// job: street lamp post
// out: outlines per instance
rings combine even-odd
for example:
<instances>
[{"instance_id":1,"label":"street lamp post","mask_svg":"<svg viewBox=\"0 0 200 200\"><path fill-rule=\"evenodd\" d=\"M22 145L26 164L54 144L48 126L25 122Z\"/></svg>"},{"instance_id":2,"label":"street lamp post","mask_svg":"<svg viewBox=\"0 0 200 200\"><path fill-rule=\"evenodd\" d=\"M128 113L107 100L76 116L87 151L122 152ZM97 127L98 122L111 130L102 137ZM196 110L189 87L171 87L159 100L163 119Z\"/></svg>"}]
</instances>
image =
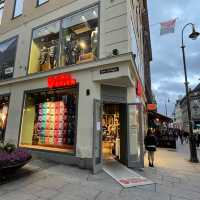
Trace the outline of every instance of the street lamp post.
<instances>
[{"instance_id":1,"label":"street lamp post","mask_svg":"<svg viewBox=\"0 0 200 200\"><path fill-rule=\"evenodd\" d=\"M189 129L190 133L189 137L190 151L190 161L195 163L199 162L198 159L196 145L195 135L193 134L193 130L191 116L190 100L188 84L187 75L186 63L185 54L184 36L184 31L186 27L191 26L192 26L192 33L188 37L194 40L200 35L200 33L199 33L195 31L195 27L193 23L189 23L185 25L182 30L182 44L181 48L182 48L183 61L184 69L185 81L186 99L187 109L189 125Z\"/></svg>"}]
</instances>

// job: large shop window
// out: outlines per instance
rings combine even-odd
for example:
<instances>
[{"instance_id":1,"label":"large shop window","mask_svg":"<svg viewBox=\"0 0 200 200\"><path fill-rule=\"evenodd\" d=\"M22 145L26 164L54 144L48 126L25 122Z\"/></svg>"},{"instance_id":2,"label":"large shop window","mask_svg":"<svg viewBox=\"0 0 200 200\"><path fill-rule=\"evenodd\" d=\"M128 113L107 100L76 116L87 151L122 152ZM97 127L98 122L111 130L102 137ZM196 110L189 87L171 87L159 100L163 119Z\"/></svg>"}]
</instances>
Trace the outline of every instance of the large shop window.
<instances>
[{"instance_id":1,"label":"large shop window","mask_svg":"<svg viewBox=\"0 0 200 200\"><path fill-rule=\"evenodd\" d=\"M76 87L72 89L62 89L43 91L41 92L27 93L25 101L25 106L23 116L20 144L23 147L39 149L44 149L48 150L65 152L74 153L75 149L76 118L77 96L77 92Z\"/></svg>"},{"instance_id":2,"label":"large shop window","mask_svg":"<svg viewBox=\"0 0 200 200\"><path fill-rule=\"evenodd\" d=\"M9 96L5 95L7 96L0 96L0 142L3 142L5 137L5 132L7 121L8 112L9 102Z\"/></svg>"},{"instance_id":3,"label":"large shop window","mask_svg":"<svg viewBox=\"0 0 200 200\"><path fill-rule=\"evenodd\" d=\"M29 66L29 74L44 71L48 71L57 67L78 64L95 60L98 55L98 7L93 7L86 10L65 18L59 21L50 24L40 28L33 31L33 35L31 51Z\"/></svg>"},{"instance_id":4,"label":"large shop window","mask_svg":"<svg viewBox=\"0 0 200 200\"><path fill-rule=\"evenodd\" d=\"M17 46L17 37L10 39L4 42L0 43L0 80L9 79L7 78L12 78L13 76L15 61L16 52Z\"/></svg>"},{"instance_id":5,"label":"large shop window","mask_svg":"<svg viewBox=\"0 0 200 200\"><path fill-rule=\"evenodd\" d=\"M96 8L92 8L85 11L69 17L63 19L62 26L63 46L62 51L63 49L62 56L62 65L68 65L77 64L85 62L92 61L97 57L98 35L98 9Z\"/></svg>"},{"instance_id":6,"label":"large shop window","mask_svg":"<svg viewBox=\"0 0 200 200\"><path fill-rule=\"evenodd\" d=\"M58 66L58 53L59 47L58 45L59 41L59 37L60 21L58 21L38 29L33 32L33 38L31 50L30 62L29 69L29 73L33 73L43 71L48 71Z\"/></svg>"}]
</instances>

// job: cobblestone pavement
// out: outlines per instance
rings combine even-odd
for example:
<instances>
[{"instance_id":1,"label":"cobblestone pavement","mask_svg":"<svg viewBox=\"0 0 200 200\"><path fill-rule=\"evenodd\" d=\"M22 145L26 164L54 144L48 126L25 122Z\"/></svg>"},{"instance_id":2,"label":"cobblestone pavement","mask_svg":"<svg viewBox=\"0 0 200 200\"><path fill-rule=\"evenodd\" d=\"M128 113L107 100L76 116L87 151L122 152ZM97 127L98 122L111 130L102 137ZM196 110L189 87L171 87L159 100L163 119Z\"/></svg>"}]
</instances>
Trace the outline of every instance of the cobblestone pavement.
<instances>
[{"instance_id":1,"label":"cobblestone pavement","mask_svg":"<svg viewBox=\"0 0 200 200\"><path fill-rule=\"evenodd\" d=\"M192 164L187 161L187 149L186 145L178 145L178 152L171 150L163 149L159 149L156 154L157 161L155 168L149 168L147 167L137 172L147 177L156 183L156 189L154 185L148 186L142 186L135 188L124 189L110 177L103 172L93 176L89 171L79 169L74 167L45 162L38 160L34 160L28 165L20 171L14 179L5 184L0 185L0 200L200 200L200 164Z\"/></svg>"}]
</instances>

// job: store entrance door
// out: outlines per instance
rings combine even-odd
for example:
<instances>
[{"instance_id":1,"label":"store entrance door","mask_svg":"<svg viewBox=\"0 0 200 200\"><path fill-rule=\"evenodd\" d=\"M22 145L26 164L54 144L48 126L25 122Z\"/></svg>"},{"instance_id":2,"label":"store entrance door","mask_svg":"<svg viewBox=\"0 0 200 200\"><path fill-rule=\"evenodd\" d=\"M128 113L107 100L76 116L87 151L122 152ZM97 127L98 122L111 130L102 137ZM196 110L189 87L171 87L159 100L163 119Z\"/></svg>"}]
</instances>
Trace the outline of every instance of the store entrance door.
<instances>
[{"instance_id":1,"label":"store entrance door","mask_svg":"<svg viewBox=\"0 0 200 200\"><path fill-rule=\"evenodd\" d=\"M126 120L123 114L126 113L126 106L125 104L113 103L104 103L103 105L102 126L102 148L103 162L105 163L114 160L116 160L126 164L126 159L127 155L126 146L127 146L125 142L127 141L126 138L126 128L124 120Z\"/></svg>"}]
</instances>

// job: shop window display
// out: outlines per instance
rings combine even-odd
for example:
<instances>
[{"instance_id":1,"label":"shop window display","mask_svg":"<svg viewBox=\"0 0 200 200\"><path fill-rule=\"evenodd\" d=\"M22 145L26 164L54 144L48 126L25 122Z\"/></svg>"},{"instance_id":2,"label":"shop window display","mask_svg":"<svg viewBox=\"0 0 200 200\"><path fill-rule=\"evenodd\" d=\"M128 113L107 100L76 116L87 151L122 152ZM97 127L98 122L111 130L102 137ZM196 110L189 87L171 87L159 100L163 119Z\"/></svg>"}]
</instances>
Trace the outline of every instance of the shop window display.
<instances>
[{"instance_id":1,"label":"shop window display","mask_svg":"<svg viewBox=\"0 0 200 200\"><path fill-rule=\"evenodd\" d=\"M0 142L3 142L5 137L5 132L7 121L8 112L9 100L9 96L0 96Z\"/></svg>"},{"instance_id":2,"label":"shop window display","mask_svg":"<svg viewBox=\"0 0 200 200\"><path fill-rule=\"evenodd\" d=\"M113 158L120 159L120 120L119 105L117 104L104 104L104 112L102 120L103 138L103 155L104 159L111 159Z\"/></svg>"},{"instance_id":3,"label":"shop window display","mask_svg":"<svg viewBox=\"0 0 200 200\"><path fill-rule=\"evenodd\" d=\"M52 90L42 92L34 93L28 93L26 97L24 113L23 118L21 138L21 145L27 147L61 151L74 152L75 139L76 121L76 92L65 90L67 89L59 90L57 89L56 91Z\"/></svg>"},{"instance_id":4,"label":"shop window display","mask_svg":"<svg viewBox=\"0 0 200 200\"><path fill-rule=\"evenodd\" d=\"M98 36L98 8L94 7L79 13L63 19L62 24L62 34L63 38L62 45L62 64L64 65L68 65L77 64L90 61L95 60L97 56Z\"/></svg>"},{"instance_id":5,"label":"shop window display","mask_svg":"<svg viewBox=\"0 0 200 200\"><path fill-rule=\"evenodd\" d=\"M15 59L17 46L17 37L14 37L4 42L0 43L0 80L3 80L8 79L13 77L14 67L15 63Z\"/></svg>"},{"instance_id":6,"label":"shop window display","mask_svg":"<svg viewBox=\"0 0 200 200\"><path fill-rule=\"evenodd\" d=\"M60 66L65 66L87 62L92 61L96 59L98 54L98 7L93 7L86 10L65 18L61 19L61 20L42 27L33 31L33 36L31 50L29 65L29 74L38 72L43 71L48 71L52 69L56 68Z\"/></svg>"},{"instance_id":7,"label":"shop window display","mask_svg":"<svg viewBox=\"0 0 200 200\"><path fill-rule=\"evenodd\" d=\"M33 31L33 38L32 42L30 59L29 68L29 73L33 73L43 71L48 71L57 67L58 66L59 56L59 40L60 20L56 22L52 23L43 27Z\"/></svg>"}]
</instances>

